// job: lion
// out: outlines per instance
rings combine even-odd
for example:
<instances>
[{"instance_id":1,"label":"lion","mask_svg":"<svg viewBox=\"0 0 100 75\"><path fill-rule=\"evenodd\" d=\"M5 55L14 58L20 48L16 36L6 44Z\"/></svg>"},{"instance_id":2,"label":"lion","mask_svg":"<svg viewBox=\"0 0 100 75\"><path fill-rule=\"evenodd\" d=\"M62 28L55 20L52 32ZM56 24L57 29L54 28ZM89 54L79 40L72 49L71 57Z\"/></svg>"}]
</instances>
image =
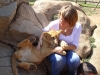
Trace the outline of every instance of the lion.
<instances>
[{"instance_id":1,"label":"lion","mask_svg":"<svg viewBox=\"0 0 100 75\"><path fill-rule=\"evenodd\" d=\"M58 45L58 38L61 32L61 30L57 31L52 30L48 32L44 32L43 35L42 41L43 43L39 51L36 46L33 46L33 44L36 40L36 38L32 36L24 40L17 44L18 50L15 51L12 55L12 68L14 75L18 75L18 71L17 67L20 67L25 69L29 71L32 70L30 71L35 71L37 69L37 65L41 63L46 57L53 53L55 53L54 47ZM61 44L61 46L63 49L67 46L66 42L65 44ZM61 52L57 54L66 55L66 52L64 51ZM16 60L18 60L17 64L16 61Z\"/></svg>"}]
</instances>

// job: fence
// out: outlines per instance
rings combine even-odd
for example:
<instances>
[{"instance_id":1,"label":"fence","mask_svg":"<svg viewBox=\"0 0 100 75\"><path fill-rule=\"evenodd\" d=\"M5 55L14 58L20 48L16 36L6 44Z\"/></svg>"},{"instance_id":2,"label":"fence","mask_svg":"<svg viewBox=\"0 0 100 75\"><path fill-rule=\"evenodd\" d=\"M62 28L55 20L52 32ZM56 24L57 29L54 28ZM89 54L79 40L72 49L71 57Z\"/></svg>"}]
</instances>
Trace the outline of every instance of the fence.
<instances>
[{"instance_id":1,"label":"fence","mask_svg":"<svg viewBox=\"0 0 100 75\"><path fill-rule=\"evenodd\" d=\"M98 3L100 0L70 0L68 1L80 2L87 2ZM68 0L66 0L66 1L67 1Z\"/></svg>"}]
</instances>

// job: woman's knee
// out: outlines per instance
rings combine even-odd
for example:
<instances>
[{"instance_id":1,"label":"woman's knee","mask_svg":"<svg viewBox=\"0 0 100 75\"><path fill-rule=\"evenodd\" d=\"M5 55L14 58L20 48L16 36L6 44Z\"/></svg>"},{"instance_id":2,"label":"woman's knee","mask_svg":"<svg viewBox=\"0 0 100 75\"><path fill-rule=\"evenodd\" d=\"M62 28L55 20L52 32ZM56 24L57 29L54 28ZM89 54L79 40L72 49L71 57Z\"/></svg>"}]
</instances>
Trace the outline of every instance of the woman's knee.
<instances>
[{"instance_id":1,"label":"woman's knee","mask_svg":"<svg viewBox=\"0 0 100 75\"><path fill-rule=\"evenodd\" d=\"M57 54L50 54L52 55L48 56L49 61L52 62L58 63L61 64L66 64L66 56L61 55Z\"/></svg>"},{"instance_id":2,"label":"woman's knee","mask_svg":"<svg viewBox=\"0 0 100 75\"><path fill-rule=\"evenodd\" d=\"M69 55L66 55L67 65L69 70L72 71L76 70L80 64L80 57L73 51L69 51L67 54Z\"/></svg>"}]
</instances>

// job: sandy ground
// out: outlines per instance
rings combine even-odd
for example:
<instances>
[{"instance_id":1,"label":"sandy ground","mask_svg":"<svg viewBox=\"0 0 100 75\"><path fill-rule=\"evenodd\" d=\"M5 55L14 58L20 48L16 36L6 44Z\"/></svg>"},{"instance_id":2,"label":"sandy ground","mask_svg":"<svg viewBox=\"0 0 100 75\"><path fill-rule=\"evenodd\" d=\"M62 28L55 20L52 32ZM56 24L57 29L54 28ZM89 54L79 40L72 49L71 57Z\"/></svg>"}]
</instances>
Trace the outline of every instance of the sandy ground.
<instances>
[{"instance_id":1,"label":"sandy ground","mask_svg":"<svg viewBox=\"0 0 100 75\"><path fill-rule=\"evenodd\" d=\"M93 10L95 13L96 14L88 15L88 16L91 20L97 24L99 24L100 26L100 8L98 9L97 9L94 11L94 9L90 9Z\"/></svg>"}]
</instances>

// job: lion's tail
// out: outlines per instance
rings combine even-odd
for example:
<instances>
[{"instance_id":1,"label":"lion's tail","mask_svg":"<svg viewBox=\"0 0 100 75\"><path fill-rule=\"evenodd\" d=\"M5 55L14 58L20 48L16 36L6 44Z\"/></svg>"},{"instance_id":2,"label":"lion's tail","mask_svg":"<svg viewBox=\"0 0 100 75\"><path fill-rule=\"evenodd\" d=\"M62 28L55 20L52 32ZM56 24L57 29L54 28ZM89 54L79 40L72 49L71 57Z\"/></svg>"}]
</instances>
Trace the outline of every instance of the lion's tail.
<instances>
[{"instance_id":1,"label":"lion's tail","mask_svg":"<svg viewBox=\"0 0 100 75\"><path fill-rule=\"evenodd\" d=\"M18 71L16 63L16 57L15 53L13 53L11 61L12 63L12 70L14 75L18 75Z\"/></svg>"}]
</instances>

